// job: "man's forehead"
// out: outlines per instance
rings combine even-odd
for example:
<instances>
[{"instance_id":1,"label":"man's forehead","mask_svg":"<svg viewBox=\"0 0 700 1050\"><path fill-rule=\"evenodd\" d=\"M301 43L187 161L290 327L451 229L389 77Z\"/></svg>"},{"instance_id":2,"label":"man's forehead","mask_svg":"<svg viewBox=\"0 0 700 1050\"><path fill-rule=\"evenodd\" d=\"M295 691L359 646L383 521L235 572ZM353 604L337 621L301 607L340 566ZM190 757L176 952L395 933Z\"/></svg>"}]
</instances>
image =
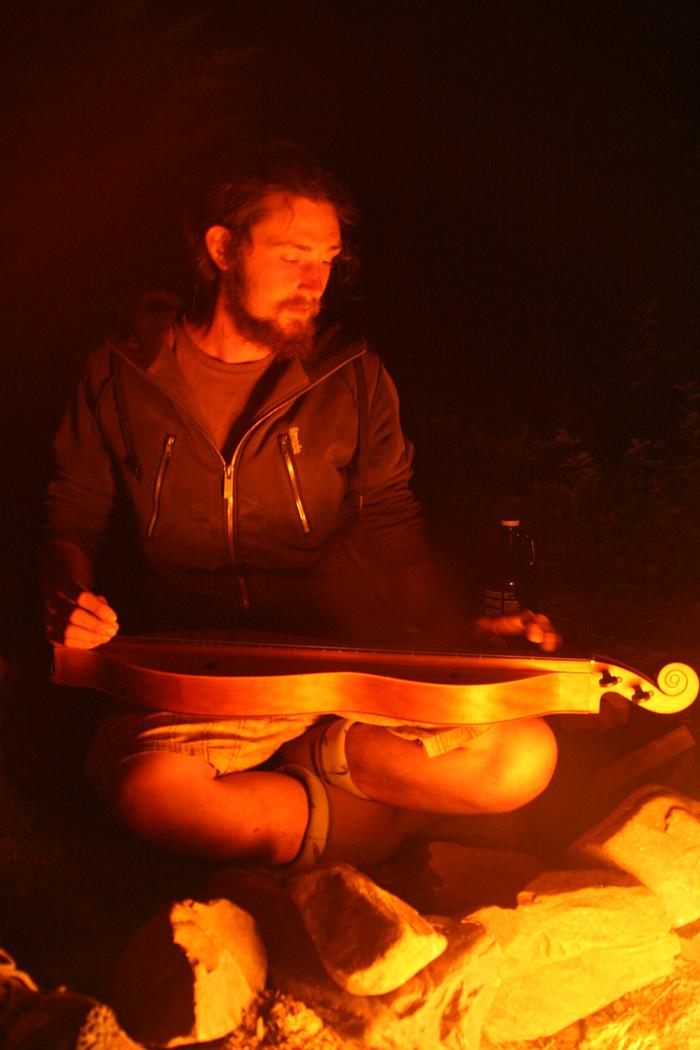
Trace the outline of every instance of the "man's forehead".
<instances>
[{"instance_id":1,"label":"man's forehead","mask_svg":"<svg viewBox=\"0 0 700 1050\"><path fill-rule=\"evenodd\" d=\"M318 200L290 194L277 193L268 195L262 202L265 208L265 213L259 221L251 227L252 241L264 244L293 243L315 245L323 245L329 249L341 247L340 224L335 206L327 200Z\"/></svg>"}]
</instances>

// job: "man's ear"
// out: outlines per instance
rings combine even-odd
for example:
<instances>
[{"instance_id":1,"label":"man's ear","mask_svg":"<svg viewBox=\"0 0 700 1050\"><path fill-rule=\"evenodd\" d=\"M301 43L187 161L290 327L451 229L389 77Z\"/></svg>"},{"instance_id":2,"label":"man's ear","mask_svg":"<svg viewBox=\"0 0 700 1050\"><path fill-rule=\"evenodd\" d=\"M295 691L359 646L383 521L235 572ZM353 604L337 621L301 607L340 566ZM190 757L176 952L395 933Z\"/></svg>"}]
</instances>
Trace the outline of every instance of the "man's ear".
<instances>
[{"instance_id":1,"label":"man's ear","mask_svg":"<svg viewBox=\"0 0 700 1050\"><path fill-rule=\"evenodd\" d=\"M230 241L230 233L224 226L216 225L211 227L206 231L205 238L205 243L210 257L218 269L224 271L229 269L228 252Z\"/></svg>"}]
</instances>

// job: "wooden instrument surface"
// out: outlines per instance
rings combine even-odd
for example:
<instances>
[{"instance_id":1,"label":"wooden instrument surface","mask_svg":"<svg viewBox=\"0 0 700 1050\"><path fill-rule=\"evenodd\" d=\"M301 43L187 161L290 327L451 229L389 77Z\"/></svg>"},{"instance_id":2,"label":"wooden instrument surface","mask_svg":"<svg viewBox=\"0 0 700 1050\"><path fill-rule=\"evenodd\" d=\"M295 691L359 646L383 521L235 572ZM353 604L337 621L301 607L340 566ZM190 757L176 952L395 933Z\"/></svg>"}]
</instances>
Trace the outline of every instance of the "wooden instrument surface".
<instances>
[{"instance_id":1,"label":"wooden instrument surface","mask_svg":"<svg viewBox=\"0 0 700 1050\"><path fill-rule=\"evenodd\" d=\"M235 639L119 636L107 644L91 650L55 648L53 683L96 689L142 707L203 716L321 715L368 716L412 724L435 725L480 724L550 714L598 713L603 697L611 694L655 713L676 713L693 703L700 687L696 672L686 664L672 662L661 668L656 683L630 667L603 658L579 659L501 654L409 652Z\"/></svg>"}]
</instances>

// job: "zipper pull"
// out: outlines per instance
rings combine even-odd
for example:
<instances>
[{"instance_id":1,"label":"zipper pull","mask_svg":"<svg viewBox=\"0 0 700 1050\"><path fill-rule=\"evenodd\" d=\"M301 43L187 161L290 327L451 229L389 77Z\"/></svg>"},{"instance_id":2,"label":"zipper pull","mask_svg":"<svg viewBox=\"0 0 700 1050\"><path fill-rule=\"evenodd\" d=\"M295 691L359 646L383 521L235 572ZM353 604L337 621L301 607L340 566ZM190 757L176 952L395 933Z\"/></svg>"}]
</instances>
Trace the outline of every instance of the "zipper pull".
<instances>
[{"instance_id":1,"label":"zipper pull","mask_svg":"<svg viewBox=\"0 0 700 1050\"><path fill-rule=\"evenodd\" d=\"M295 441L298 445L298 428L293 428L296 432L296 436L285 433L278 435L278 442L290 483L293 497L301 525L305 534L309 534L311 529L302 497L298 476L292 455Z\"/></svg>"},{"instance_id":2,"label":"zipper pull","mask_svg":"<svg viewBox=\"0 0 700 1050\"><path fill-rule=\"evenodd\" d=\"M288 437L288 444L291 443L291 451L296 455L300 454L302 450L301 443L299 437L299 426L293 426L289 428Z\"/></svg>"},{"instance_id":3,"label":"zipper pull","mask_svg":"<svg viewBox=\"0 0 700 1050\"><path fill-rule=\"evenodd\" d=\"M233 468L231 464L227 464L225 467L224 476L224 499L228 506L232 506L233 500Z\"/></svg>"},{"instance_id":4,"label":"zipper pull","mask_svg":"<svg viewBox=\"0 0 700 1050\"><path fill-rule=\"evenodd\" d=\"M160 512L160 507L161 489L171 456L176 437L174 434L167 434L163 445L163 449L153 485L153 506L151 516L147 525L145 535L149 540L153 536Z\"/></svg>"}]
</instances>

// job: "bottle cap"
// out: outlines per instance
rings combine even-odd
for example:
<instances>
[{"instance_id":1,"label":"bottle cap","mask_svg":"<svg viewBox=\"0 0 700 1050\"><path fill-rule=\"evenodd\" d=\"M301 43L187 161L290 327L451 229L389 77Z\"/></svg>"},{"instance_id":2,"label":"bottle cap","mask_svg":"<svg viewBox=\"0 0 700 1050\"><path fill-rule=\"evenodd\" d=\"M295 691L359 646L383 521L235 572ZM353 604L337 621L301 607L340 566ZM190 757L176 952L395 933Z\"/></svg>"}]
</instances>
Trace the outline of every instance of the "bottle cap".
<instances>
[{"instance_id":1,"label":"bottle cap","mask_svg":"<svg viewBox=\"0 0 700 1050\"><path fill-rule=\"evenodd\" d=\"M501 519L501 525L505 527L516 527L520 525L520 519Z\"/></svg>"}]
</instances>

